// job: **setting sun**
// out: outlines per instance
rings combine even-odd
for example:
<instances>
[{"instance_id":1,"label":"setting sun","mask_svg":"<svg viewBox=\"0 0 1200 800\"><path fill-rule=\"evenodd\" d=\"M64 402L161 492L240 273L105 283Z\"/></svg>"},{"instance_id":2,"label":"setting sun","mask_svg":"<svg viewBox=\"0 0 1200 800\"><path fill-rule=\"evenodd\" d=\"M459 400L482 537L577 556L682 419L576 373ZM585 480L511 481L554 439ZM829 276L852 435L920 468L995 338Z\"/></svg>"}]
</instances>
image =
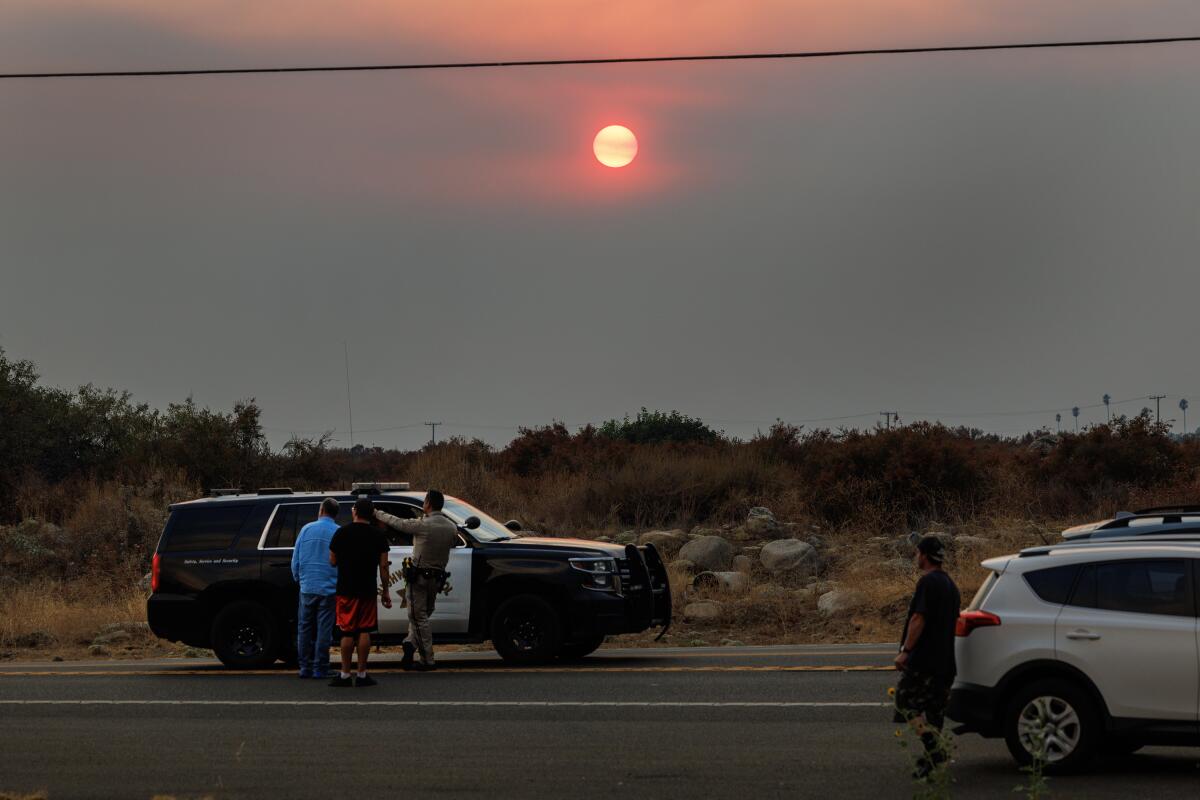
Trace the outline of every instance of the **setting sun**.
<instances>
[{"instance_id":1,"label":"setting sun","mask_svg":"<svg viewBox=\"0 0 1200 800\"><path fill-rule=\"evenodd\" d=\"M611 125L602 129L596 134L593 144L594 155L600 163L608 167L616 168L623 167L631 163L637 155L638 149L637 139L631 130L621 125Z\"/></svg>"}]
</instances>

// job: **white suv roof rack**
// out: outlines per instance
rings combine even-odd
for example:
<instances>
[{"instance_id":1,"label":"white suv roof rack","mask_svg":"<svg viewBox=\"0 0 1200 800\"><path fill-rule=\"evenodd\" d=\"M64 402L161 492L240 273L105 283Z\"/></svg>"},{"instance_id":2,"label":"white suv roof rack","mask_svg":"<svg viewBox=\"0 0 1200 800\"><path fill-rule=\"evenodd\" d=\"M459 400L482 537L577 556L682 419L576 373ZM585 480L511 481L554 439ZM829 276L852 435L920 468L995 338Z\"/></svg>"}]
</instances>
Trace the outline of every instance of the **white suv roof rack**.
<instances>
[{"instance_id":1,"label":"white suv roof rack","mask_svg":"<svg viewBox=\"0 0 1200 800\"><path fill-rule=\"evenodd\" d=\"M1108 537L1101 539L1088 539L1068 540L1055 544L1034 546L1020 551L1020 557L1045 555L1053 551L1091 548L1124 547L1131 545L1192 545L1200 547L1200 533L1165 533Z\"/></svg>"}]
</instances>

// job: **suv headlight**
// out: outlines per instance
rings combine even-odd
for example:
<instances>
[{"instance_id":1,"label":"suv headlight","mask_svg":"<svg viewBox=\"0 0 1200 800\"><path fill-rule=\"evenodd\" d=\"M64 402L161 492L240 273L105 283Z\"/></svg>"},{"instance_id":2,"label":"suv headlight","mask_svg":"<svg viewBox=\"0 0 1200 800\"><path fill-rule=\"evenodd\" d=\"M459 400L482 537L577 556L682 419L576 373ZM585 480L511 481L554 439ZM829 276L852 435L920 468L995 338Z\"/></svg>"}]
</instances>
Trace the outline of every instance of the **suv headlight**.
<instances>
[{"instance_id":1,"label":"suv headlight","mask_svg":"<svg viewBox=\"0 0 1200 800\"><path fill-rule=\"evenodd\" d=\"M585 574L583 585L587 588L604 591L619 591L619 578L615 559L598 557L596 558L574 558L569 560L571 567Z\"/></svg>"}]
</instances>

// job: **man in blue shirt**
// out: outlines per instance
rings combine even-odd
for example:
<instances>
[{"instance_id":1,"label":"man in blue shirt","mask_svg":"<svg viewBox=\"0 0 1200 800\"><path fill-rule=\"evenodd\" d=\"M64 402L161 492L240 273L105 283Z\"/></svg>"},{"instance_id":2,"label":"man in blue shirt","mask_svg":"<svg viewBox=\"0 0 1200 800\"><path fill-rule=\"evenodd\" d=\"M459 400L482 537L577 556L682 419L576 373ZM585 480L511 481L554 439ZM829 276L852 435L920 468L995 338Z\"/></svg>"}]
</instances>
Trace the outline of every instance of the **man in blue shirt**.
<instances>
[{"instance_id":1,"label":"man in blue shirt","mask_svg":"<svg viewBox=\"0 0 1200 800\"><path fill-rule=\"evenodd\" d=\"M291 565L292 575L300 587L297 633L297 649L300 678L325 678L334 620L337 571L329 562L330 541L338 528L336 520L340 504L332 498L326 498L321 503L318 519L304 526L296 538Z\"/></svg>"}]
</instances>

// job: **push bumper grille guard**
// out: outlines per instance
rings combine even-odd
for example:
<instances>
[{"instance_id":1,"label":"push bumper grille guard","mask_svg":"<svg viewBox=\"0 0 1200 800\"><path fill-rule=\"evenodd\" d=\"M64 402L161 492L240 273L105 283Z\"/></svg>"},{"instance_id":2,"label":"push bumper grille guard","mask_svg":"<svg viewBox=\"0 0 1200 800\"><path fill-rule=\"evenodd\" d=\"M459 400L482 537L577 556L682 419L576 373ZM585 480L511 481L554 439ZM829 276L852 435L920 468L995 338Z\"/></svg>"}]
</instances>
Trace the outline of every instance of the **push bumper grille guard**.
<instances>
[{"instance_id":1,"label":"push bumper grille guard","mask_svg":"<svg viewBox=\"0 0 1200 800\"><path fill-rule=\"evenodd\" d=\"M629 545L625 548L629 574L628 585L623 588L631 606L631 613L639 628L662 626L656 641L666 633L672 621L672 603L668 573L664 563L653 544L647 544L640 547Z\"/></svg>"}]
</instances>

